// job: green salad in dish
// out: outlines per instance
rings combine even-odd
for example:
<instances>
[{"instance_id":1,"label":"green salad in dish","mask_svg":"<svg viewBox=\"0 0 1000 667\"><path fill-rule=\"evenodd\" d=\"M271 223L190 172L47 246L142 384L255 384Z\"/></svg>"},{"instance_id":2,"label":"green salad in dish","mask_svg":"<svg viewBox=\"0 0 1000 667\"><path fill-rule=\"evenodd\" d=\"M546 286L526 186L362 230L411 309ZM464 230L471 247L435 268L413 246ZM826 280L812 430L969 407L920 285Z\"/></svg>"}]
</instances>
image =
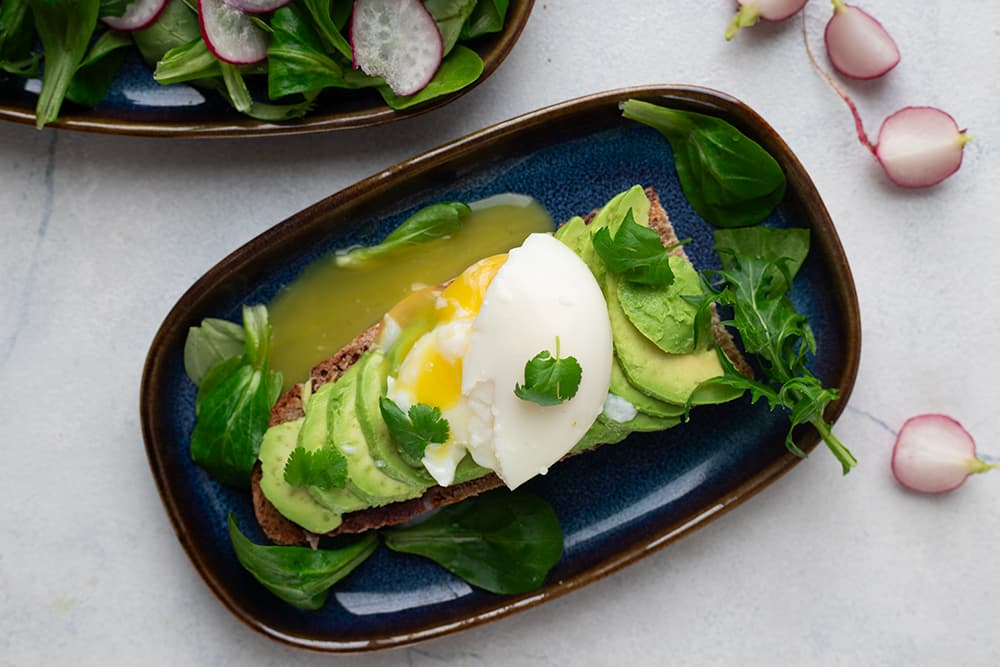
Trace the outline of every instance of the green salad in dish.
<instances>
[{"instance_id":1,"label":"green salad in dish","mask_svg":"<svg viewBox=\"0 0 1000 667\"><path fill-rule=\"evenodd\" d=\"M56 120L65 101L93 108L104 99L130 52L135 49L152 70L154 80L163 85L184 83L215 92L239 112L255 119L273 122L303 117L314 107L321 92L333 89L330 95L369 88L394 110L405 109L466 88L482 76L484 62L472 47L478 38L503 30L510 0L0 0L0 77L42 78L35 115L38 128Z\"/></svg>"}]
</instances>

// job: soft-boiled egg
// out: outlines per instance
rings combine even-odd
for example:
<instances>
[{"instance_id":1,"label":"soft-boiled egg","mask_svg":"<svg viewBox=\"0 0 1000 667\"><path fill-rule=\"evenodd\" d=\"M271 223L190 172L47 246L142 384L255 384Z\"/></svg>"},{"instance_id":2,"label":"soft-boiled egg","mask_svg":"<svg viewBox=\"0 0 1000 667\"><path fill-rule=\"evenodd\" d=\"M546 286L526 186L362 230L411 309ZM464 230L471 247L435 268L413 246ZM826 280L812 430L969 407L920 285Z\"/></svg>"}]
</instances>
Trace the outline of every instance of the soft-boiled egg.
<instances>
[{"instance_id":1,"label":"soft-boiled egg","mask_svg":"<svg viewBox=\"0 0 1000 667\"><path fill-rule=\"evenodd\" d=\"M429 445L422 463L441 486L453 483L456 467L468 451L477 464L494 470L510 489L546 470L572 449L602 411L610 382L612 359L612 338L606 303L592 272L573 251L548 234L531 234L519 249L475 263L443 290L426 290L407 307L393 310L383 323L383 347L397 340L407 326L398 319L421 320L424 331L409 348L388 381L388 396L405 411L416 402L440 408L451 429L447 443ZM584 370L576 396L556 406L542 406L517 398L513 388L524 381L524 365L544 349L555 355L557 337L561 357L574 357Z\"/></svg>"}]
</instances>

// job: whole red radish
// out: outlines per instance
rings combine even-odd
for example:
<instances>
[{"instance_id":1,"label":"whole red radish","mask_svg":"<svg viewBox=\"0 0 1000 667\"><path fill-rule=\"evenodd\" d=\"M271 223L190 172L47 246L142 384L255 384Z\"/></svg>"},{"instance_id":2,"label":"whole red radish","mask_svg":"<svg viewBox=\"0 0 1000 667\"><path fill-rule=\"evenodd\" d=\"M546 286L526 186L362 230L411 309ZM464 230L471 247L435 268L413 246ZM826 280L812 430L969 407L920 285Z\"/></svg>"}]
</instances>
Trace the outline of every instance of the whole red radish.
<instances>
[{"instance_id":1,"label":"whole red radish","mask_svg":"<svg viewBox=\"0 0 1000 667\"><path fill-rule=\"evenodd\" d=\"M997 467L978 459L974 440L958 421L941 414L923 414L908 419L899 431L893 450L891 466L894 476L900 484L912 490L925 493L944 493L955 489L962 485L969 475L986 472Z\"/></svg>"},{"instance_id":2,"label":"whole red radish","mask_svg":"<svg viewBox=\"0 0 1000 667\"><path fill-rule=\"evenodd\" d=\"M895 67L900 59L900 52L895 42L879 21L857 6L850 5L841 0L831 0L834 7L833 14L826 27L824 36L829 59L836 70L846 76L858 79L872 79L882 76Z\"/></svg>"},{"instance_id":3,"label":"whole red radish","mask_svg":"<svg viewBox=\"0 0 1000 667\"><path fill-rule=\"evenodd\" d=\"M732 40L741 28L755 25L761 19L772 21L781 21L789 18L802 10L808 0L737 0L739 8L726 30L725 37L727 41Z\"/></svg>"}]
</instances>

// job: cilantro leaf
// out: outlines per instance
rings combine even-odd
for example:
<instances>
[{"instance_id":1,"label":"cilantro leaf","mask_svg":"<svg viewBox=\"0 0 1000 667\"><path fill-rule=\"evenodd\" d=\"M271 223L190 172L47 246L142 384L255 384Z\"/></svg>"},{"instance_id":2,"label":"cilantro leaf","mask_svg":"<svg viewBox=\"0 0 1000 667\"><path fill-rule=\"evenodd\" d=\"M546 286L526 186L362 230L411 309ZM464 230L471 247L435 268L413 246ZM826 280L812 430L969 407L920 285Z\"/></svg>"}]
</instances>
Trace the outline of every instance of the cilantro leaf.
<instances>
[{"instance_id":1,"label":"cilantro leaf","mask_svg":"<svg viewBox=\"0 0 1000 667\"><path fill-rule=\"evenodd\" d=\"M344 488L347 478L347 462L342 453L331 447L324 447L317 450L309 451L300 446L293 450L286 463L284 471L284 479L290 486L299 488L311 486L323 489Z\"/></svg>"},{"instance_id":2,"label":"cilantro leaf","mask_svg":"<svg viewBox=\"0 0 1000 667\"><path fill-rule=\"evenodd\" d=\"M387 396L380 397L380 410L392 436L399 444L404 454L413 461L421 461L427 446L432 443L445 443L450 435L449 423L443 417L439 408L417 403L409 408L408 413L404 413L400 407Z\"/></svg>"},{"instance_id":3,"label":"cilantro leaf","mask_svg":"<svg viewBox=\"0 0 1000 667\"><path fill-rule=\"evenodd\" d=\"M613 239L607 227L602 228L594 235L593 244L597 253L606 264L611 272L630 282L658 287L665 287L673 283L674 275L669 263L669 249L665 248L658 233L654 230L637 223L630 209Z\"/></svg>"},{"instance_id":4,"label":"cilantro leaf","mask_svg":"<svg viewBox=\"0 0 1000 667\"><path fill-rule=\"evenodd\" d=\"M544 406L553 406L573 398L577 393L582 376L582 369L578 361L573 357L560 358L560 339L556 337L556 350L554 358L549 351L544 350L528 361L525 367L525 385L515 385L514 393L518 398Z\"/></svg>"},{"instance_id":5,"label":"cilantro leaf","mask_svg":"<svg viewBox=\"0 0 1000 667\"><path fill-rule=\"evenodd\" d=\"M710 294L707 298L732 309L732 320L724 322L738 331L746 349L759 363L762 379L752 379L744 376L721 354L725 375L711 381L750 391L752 403L765 398L771 409L782 408L788 412L790 425L786 438L786 447L798 456L805 456L792 437L794 427L807 423L813 425L841 464L845 475L858 461L833 433L823 416L828 405L839 397L836 389L826 388L807 366L808 359L815 352L816 342L807 318L796 311L787 294L791 281L788 264L799 259L779 253L757 253L770 256L748 256L728 246L719 243L718 251L724 255L723 270L713 273L722 279L717 286L709 285ZM773 243L788 245L789 241L774 233Z\"/></svg>"}]
</instances>

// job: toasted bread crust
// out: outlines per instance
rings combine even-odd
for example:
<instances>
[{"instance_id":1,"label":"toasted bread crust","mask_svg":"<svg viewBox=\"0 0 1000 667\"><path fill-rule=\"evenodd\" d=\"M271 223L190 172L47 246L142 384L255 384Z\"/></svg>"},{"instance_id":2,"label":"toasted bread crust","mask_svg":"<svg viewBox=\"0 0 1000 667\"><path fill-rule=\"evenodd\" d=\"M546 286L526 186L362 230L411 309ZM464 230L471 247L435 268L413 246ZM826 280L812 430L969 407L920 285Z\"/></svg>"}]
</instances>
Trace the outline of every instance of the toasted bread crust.
<instances>
[{"instance_id":1,"label":"toasted bread crust","mask_svg":"<svg viewBox=\"0 0 1000 667\"><path fill-rule=\"evenodd\" d=\"M350 534L403 523L426 511L452 504L503 485L502 481L493 473L480 478L448 487L432 486L419 498L345 514L341 525L327 535ZM260 490L261 469L258 462L252 474L252 492L254 509L258 522L266 536L273 542L282 545L315 544L316 536L281 515ZM312 369L310 382L314 391L327 382L335 381L373 345L378 329L377 323L360 334L333 356L319 363ZM301 388L298 384L283 395L272 409L270 426L304 417ZM676 244L678 239L656 192L649 187L645 192L651 204L649 226L658 232L664 245L668 247ZM741 372L749 376L752 372L736 346L734 341L713 310L713 331L716 342ZM671 249L672 254L687 258L682 245ZM596 214L596 210L584 218L588 224Z\"/></svg>"}]
</instances>

